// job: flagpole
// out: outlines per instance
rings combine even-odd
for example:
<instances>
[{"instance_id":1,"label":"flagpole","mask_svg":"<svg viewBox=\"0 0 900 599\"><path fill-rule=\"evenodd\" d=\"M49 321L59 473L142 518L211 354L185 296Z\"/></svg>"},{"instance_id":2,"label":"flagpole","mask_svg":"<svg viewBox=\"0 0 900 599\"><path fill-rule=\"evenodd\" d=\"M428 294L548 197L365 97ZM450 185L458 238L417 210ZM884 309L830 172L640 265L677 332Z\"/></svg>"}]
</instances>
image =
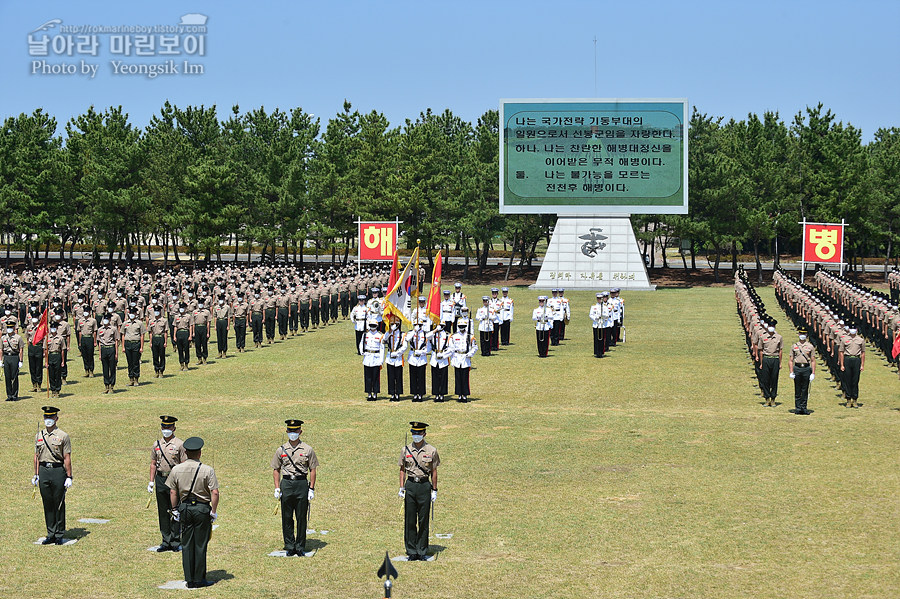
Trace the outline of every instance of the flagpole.
<instances>
[{"instance_id":1,"label":"flagpole","mask_svg":"<svg viewBox=\"0 0 900 599\"><path fill-rule=\"evenodd\" d=\"M416 244L417 242L416 255L416 265L415 263L417 290L415 301L411 297L411 310L413 305L417 306L418 302L418 294L424 289L424 285L420 278L419 267L420 247L421 239L417 237ZM419 324L419 312L416 306L416 316L415 323Z\"/></svg>"}]
</instances>

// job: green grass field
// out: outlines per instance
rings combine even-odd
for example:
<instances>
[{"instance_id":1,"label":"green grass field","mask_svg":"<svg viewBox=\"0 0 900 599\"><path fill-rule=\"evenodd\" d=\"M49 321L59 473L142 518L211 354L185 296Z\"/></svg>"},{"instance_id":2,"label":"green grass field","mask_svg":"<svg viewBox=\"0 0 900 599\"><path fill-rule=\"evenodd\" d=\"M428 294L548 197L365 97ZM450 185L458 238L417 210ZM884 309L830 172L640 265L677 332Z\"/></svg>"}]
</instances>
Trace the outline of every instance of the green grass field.
<instances>
[{"instance_id":1,"label":"green grass field","mask_svg":"<svg viewBox=\"0 0 900 599\"><path fill-rule=\"evenodd\" d=\"M146 552L159 541L154 507L146 511L149 450L158 433L159 414L177 415L179 437L198 435L207 440L203 461L214 465L221 485L220 524L209 547L209 578L220 581L197 597L382 597L375 571L385 553L403 555L396 463L410 419L431 423L428 438L443 457L431 546L439 555L432 563L399 563L394 597L462 598L551 597L671 598L897 597L900 592L900 435L900 381L876 353L870 353L861 384L861 410L845 409L824 375L813 382L809 417L793 416L793 389L784 364L778 408L762 408L729 288L626 292L628 342L601 360L593 359L587 313L594 293L570 293L574 313L567 340L544 360L537 359L530 316L537 293L521 288L511 290L518 309L510 346L491 358L474 357L473 404L365 402L361 368L348 322L179 374L170 354L167 379L155 379L145 361L143 387L126 389L127 373L120 367L118 393L102 395L102 379L79 379L80 360L70 361L71 385L62 389L60 427L72 436L75 481L68 498L68 526L82 538L70 548L31 544L45 533L40 499L31 500L33 440L44 395L2 405L5 434L0 441L0 511L4 537L0 549L0 597L169 597L156 586L182 577L180 554ZM314 558L267 558L281 546L280 516L275 516L270 458L282 439L284 418L305 419L304 439L314 447L321 461L309 528L330 532L310 534L308 548L319 548ZM760 292L771 313L780 314L770 288ZM795 338L782 313L780 329L787 343ZM108 518L107 524L80 524L79 518ZM482 289L468 288L469 297L480 297Z\"/></svg>"}]
</instances>

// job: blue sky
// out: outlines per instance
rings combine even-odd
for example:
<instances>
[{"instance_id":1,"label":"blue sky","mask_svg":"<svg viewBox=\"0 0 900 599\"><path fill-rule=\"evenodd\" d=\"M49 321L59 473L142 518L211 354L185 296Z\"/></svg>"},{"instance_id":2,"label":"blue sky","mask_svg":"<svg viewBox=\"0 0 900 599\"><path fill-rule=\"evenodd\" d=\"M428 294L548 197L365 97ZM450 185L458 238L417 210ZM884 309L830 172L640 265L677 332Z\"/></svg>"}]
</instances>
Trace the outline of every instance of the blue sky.
<instances>
[{"instance_id":1,"label":"blue sky","mask_svg":"<svg viewBox=\"0 0 900 599\"><path fill-rule=\"evenodd\" d=\"M143 127L167 99L178 105L216 104L223 119L235 103L243 109L299 106L325 120L341 109L345 97L362 111L377 109L396 126L429 107L439 112L445 108L472 122L502 98L686 98L704 113L739 118L776 109L787 122L806 106L822 102L842 120L862 129L864 142L880 127L900 126L900 3L895 0L853 2L768 0L740 3L717 0L589 2L567 1L370 1L317 2L272 0L255 2L217 1L92 2L0 0L1 117L43 108L63 123L91 106L122 105L135 123ZM203 75L165 74L151 80L143 75L113 74L112 60L132 69L139 64L164 63L165 56L139 56L110 55L110 34L98 34L98 56L79 53L38 57L29 54L28 33L54 18L63 22L45 31L52 41L62 26L174 25L188 12L208 16L205 56L173 56L180 68L184 59L203 66ZM79 75L32 73L34 60L76 65ZM80 74L82 60L98 67L94 78ZM595 91L593 36L597 37L597 82Z\"/></svg>"}]
</instances>

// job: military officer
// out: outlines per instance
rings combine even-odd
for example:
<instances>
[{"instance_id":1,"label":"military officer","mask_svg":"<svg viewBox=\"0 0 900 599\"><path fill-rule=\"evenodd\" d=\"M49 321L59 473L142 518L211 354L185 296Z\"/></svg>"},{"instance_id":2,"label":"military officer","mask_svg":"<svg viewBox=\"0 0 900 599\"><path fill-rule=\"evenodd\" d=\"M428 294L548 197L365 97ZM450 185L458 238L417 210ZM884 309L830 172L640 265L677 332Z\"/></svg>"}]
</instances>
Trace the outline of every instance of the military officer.
<instances>
[{"instance_id":1,"label":"military officer","mask_svg":"<svg viewBox=\"0 0 900 599\"><path fill-rule=\"evenodd\" d=\"M551 311L552 317L552 322L550 332L550 345L555 346L559 345L561 337L561 332L564 315L564 308L561 300L559 297L559 288L551 289L552 295L546 302L547 308Z\"/></svg>"},{"instance_id":2,"label":"military officer","mask_svg":"<svg viewBox=\"0 0 900 599\"><path fill-rule=\"evenodd\" d=\"M97 342L99 347L105 388L105 393L111 393L116 383L116 373L120 335L119 329L112 320L112 317L117 315L108 313L103 315L100 326L97 333Z\"/></svg>"},{"instance_id":3,"label":"military officer","mask_svg":"<svg viewBox=\"0 0 900 599\"><path fill-rule=\"evenodd\" d=\"M607 330L603 326L604 321L609 318L609 309L607 303L603 301L604 297L604 293L596 293L596 302L591 308L589 312L589 317L592 322L594 353L595 358L602 358L604 354L604 344L605 346L604 333Z\"/></svg>"},{"instance_id":4,"label":"military officer","mask_svg":"<svg viewBox=\"0 0 900 599\"><path fill-rule=\"evenodd\" d=\"M407 358L409 366L410 390L414 402L421 402L426 392L425 381L425 371L428 360L428 354L431 348L428 333L423 327L421 323L413 323L413 329L407 333L405 343L409 350Z\"/></svg>"},{"instance_id":5,"label":"military officer","mask_svg":"<svg viewBox=\"0 0 900 599\"><path fill-rule=\"evenodd\" d=\"M283 542L287 556L304 556L306 539L308 506L314 495L318 462L315 451L306 443L301 440L303 420L290 419L286 421L288 442L281 445L276 451L271 462L275 487L274 496L281 503ZM296 535L294 529L296 519Z\"/></svg>"},{"instance_id":6,"label":"military officer","mask_svg":"<svg viewBox=\"0 0 900 599\"><path fill-rule=\"evenodd\" d=\"M178 523L172 521L169 514L170 504L170 491L166 484L168 478L175 466L186 461L187 457L182 440L175 436L176 423L178 419L174 416L160 415L162 438L157 440L151 449L150 478L147 488L147 493L155 493L158 512L158 519L162 540L156 552L175 551L180 551L180 533Z\"/></svg>"},{"instance_id":7,"label":"military officer","mask_svg":"<svg viewBox=\"0 0 900 599\"><path fill-rule=\"evenodd\" d=\"M190 353L190 346L194 332L192 315L187 312L188 306L186 303L180 303L178 309L178 314L175 318L174 323L175 330L174 343L178 351L180 368L181 372L189 369Z\"/></svg>"},{"instance_id":8,"label":"military officer","mask_svg":"<svg viewBox=\"0 0 900 599\"><path fill-rule=\"evenodd\" d=\"M436 402L441 402L445 401L445 397L448 393L448 376L449 360L452 350L450 344L451 333L443 327L439 327L429 333L429 337L432 349L430 362L431 370L432 392Z\"/></svg>"},{"instance_id":9,"label":"military officer","mask_svg":"<svg viewBox=\"0 0 900 599\"><path fill-rule=\"evenodd\" d=\"M60 395L61 385L63 384L62 375L62 366L64 357L65 343L65 339L58 327L56 322L52 322L49 333L46 339L45 349L47 353L46 357L46 361L48 369L48 384L52 397L58 398Z\"/></svg>"},{"instance_id":10,"label":"military officer","mask_svg":"<svg viewBox=\"0 0 900 599\"><path fill-rule=\"evenodd\" d=\"M792 345L789 360L790 378L794 380L795 394L795 414L802 415L809 415L807 408L809 384L815 377L815 348L808 340L808 331L802 328L798 330L799 341Z\"/></svg>"},{"instance_id":11,"label":"military officer","mask_svg":"<svg viewBox=\"0 0 900 599\"><path fill-rule=\"evenodd\" d=\"M438 451L424 440L428 424L422 422L412 421L410 431L413 443L405 446L399 459L400 477L399 497L404 501L405 515L404 538L405 548L409 561L427 561L430 506L437 498L438 482L437 470L440 463Z\"/></svg>"},{"instance_id":12,"label":"military officer","mask_svg":"<svg viewBox=\"0 0 900 599\"><path fill-rule=\"evenodd\" d=\"M494 317L490 305L490 299L487 295L482 297L483 304L476 312L475 318L480 322L478 326L482 356L491 356L492 338L494 330Z\"/></svg>"},{"instance_id":13,"label":"military officer","mask_svg":"<svg viewBox=\"0 0 900 599\"><path fill-rule=\"evenodd\" d=\"M624 318L624 301L620 296L620 288L614 288L610 290L611 296L609 300L611 307L613 323L612 340L611 345L615 345L622 340L621 334Z\"/></svg>"},{"instance_id":14,"label":"military officer","mask_svg":"<svg viewBox=\"0 0 900 599\"><path fill-rule=\"evenodd\" d=\"M455 393L460 402L466 403L470 394L470 381L471 359L477 350L477 344L473 335L468 332L469 320L461 319L458 325L458 332L451 336L450 345L452 351L451 360L455 374Z\"/></svg>"},{"instance_id":15,"label":"military officer","mask_svg":"<svg viewBox=\"0 0 900 599\"><path fill-rule=\"evenodd\" d=\"M41 543L45 545L53 544L62 545L64 542L63 535L66 529L65 516L65 494L72 485L71 441L68 434L57 427L59 409L51 406L42 406L45 429L38 432L35 438L34 473L32 484L39 487L43 505L47 535Z\"/></svg>"},{"instance_id":16,"label":"military officer","mask_svg":"<svg viewBox=\"0 0 900 599\"><path fill-rule=\"evenodd\" d=\"M94 359L98 326L97 320L91 316L90 310L86 304L82 309L80 316L76 321L76 329L78 340L78 345L83 362L85 373L84 377L92 377L95 366Z\"/></svg>"},{"instance_id":17,"label":"military officer","mask_svg":"<svg viewBox=\"0 0 900 599\"><path fill-rule=\"evenodd\" d=\"M207 362L208 354L208 341L211 334L210 322L212 319L212 315L206 304L205 299L200 301L196 310L194 310L191 316L192 320L193 336L197 361L197 365L204 364Z\"/></svg>"},{"instance_id":18,"label":"military officer","mask_svg":"<svg viewBox=\"0 0 900 599\"><path fill-rule=\"evenodd\" d=\"M509 290L508 287L502 287L501 290L502 295L500 299L500 318L501 322L500 329L500 341L501 345L510 345L510 332L511 324L514 319L514 301L508 294Z\"/></svg>"},{"instance_id":19,"label":"military officer","mask_svg":"<svg viewBox=\"0 0 900 599\"><path fill-rule=\"evenodd\" d=\"M538 307L533 310L532 320L535 322L537 346L539 357L547 357L550 338L550 332L553 326L553 312L546 306L547 296L542 295L538 297Z\"/></svg>"},{"instance_id":20,"label":"military officer","mask_svg":"<svg viewBox=\"0 0 900 599\"><path fill-rule=\"evenodd\" d=\"M25 337L28 341L28 347L27 351L30 377L32 385L32 391L36 392L41 389L43 381L43 371L44 367L47 341L45 336L36 344L34 343L35 333L38 329L40 320L37 316L32 316L25 330Z\"/></svg>"},{"instance_id":21,"label":"military officer","mask_svg":"<svg viewBox=\"0 0 900 599\"><path fill-rule=\"evenodd\" d=\"M378 323L374 320L368 320L368 330L360 341L359 350L363 357L364 375L364 386L368 401L375 401L380 390L380 372L384 359L385 349L384 334L378 331Z\"/></svg>"},{"instance_id":22,"label":"military officer","mask_svg":"<svg viewBox=\"0 0 900 599\"><path fill-rule=\"evenodd\" d=\"M233 322L235 338L235 344L239 353L243 353L246 345L246 334L249 323L250 313L250 306L245 300L242 293L238 293L236 300L233 306Z\"/></svg>"},{"instance_id":23,"label":"military officer","mask_svg":"<svg viewBox=\"0 0 900 599\"><path fill-rule=\"evenodd\" d=\"M11 322L7 322L6 327L0 339L0 346L2 346L3 362L3 375L5 379L6 392L7 396L6 401L14 401L18 399L18 375L23 363L25 342L15 329Z\"/></svg>"},{"instance_id":24,"label":"military officer","mask_svg":"<svg viewBox=\"0 0 900 599\"><path fill-rule=\"evenodd\" d=\"M200 462L204 441L198 437L189 437L183 444L188 460L174 466L166 482L166 486L170 489L170 501L173 519L181 524L182 562L185 579L188 588L197 588L211 585L206 579L207 547L213 522L217 519L217 510L220 497L218 482L213 468Z\"/></svg>"},{"instance_id":25,"label":"military officer","mask_svg":"<svg viewBox=\"0 0 900 599\"><path fill-rule=\"evenodd\" d=\"M390 323L388 332L384 335L385 355L385 363L387 367L388 393L390 397L390 401L399 401L400 397L403 393L403 373L404 353L406 349L406 341L405 336L400 329L400 324L396 318L392 317Z\"/></svg>"},{"instance_id":26,"label":"military officer","mask_svg":"<svg viewBox=\"0 0 900 599\"><path fill-rule=\"evenodd\" d=\"M144 322L135 314L129 306L129 310L122 332L122 347L126 357L129 379L128 386L138 386L139 384L141 358L144 347L144 342L147 328Z\"/></svg>"},{"instance_id":27,"label":"military officer","mask_svg":"<svg viewBox=\"0 0 900 599\"><path fill-rule=\"evenodd\" d=\"M858 407L859 384L860 374L864 371L865 357L865 345L863 339L857 333L857 329L851 326L846 337L841 338L838 356L840 369L843 374L845 385L846 407Z\"/></svg>"},{"instance_id":28,"label":"military officer","mask_svg":"<svg viewBox=\"0 0 900 599\"><path fill-rule=\"evenodd\" d=\"M151 342L151 348L155 377L162 378L165 369L167 342L167 318L162 312L160 305L156 303L153 307L149 318L147 327Z\"/></svg>"},{"instance_id":29,"label":"military officer","mask_svg":"<svg viewBox=\"0 0 900 599\"><path fill-rule=\"evenodd\" d=\"M777 323L773 318L767 324L766 330L760 337L758 344L758 351L761 356L760 375L760 385L767 407L775 406L783 347L783 340L781 335L776 332L775 327Z\"/></svg>"},{"instance_id":30,"label":"military officer","mask_svg":"<svg viewBox=\"0 0 900 599\"><path fill-rule=\"evenodd\" d=\"M350 314L351 321L353 322L356 340L355 344L358 354L360 354L360 344L362 337L365 333L368 310L366 306L366 294L358 294L358 305L353 308Z\"/></svg>"},{"instance_id":31,"label":"military officer","mask_svg":"<svg viewBox=\"0 0 900 599\"><path fill-rule=\"evenodd\" d=\"M232 316L232 309L226 302L226 298L225 294L219 294L218 303L214 310L214 316L216 325L217 337L217 349L219 358L225 358L227 353L228 343L228 337Z\"/></svg>"}]
</instances>

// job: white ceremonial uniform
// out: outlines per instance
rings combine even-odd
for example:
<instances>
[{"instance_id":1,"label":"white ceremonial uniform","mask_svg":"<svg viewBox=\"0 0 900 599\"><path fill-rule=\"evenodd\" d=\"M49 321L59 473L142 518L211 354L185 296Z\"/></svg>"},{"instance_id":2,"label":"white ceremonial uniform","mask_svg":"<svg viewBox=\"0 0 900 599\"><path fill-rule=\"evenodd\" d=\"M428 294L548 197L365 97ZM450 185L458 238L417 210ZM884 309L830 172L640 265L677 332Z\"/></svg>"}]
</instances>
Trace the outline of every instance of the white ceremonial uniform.
<instances>
[{"instance_id":1,"label":"white ceremonial uniform","mask_svg":"<svg viewBox=\"0 0 900 599\"><path fill-rule=\"evenodd\" d=\"M479 331L484 332L490 332L494 330L494 315L488 306L482 306L477 310L475 318L479 321Z\"/></svg>"},{"instance_id":2,"label":"white ceremonial uniform","mask_svg":"<svg viewBox=\"0 0 900 599\"><path fill-rule=\"evenodd\" d=\"M385 354L385 364L392 366L403 366L403 355L406 349L406 344L405 335L398 329L396 330L390 330L384 334L383 342Z\"/></svg>"},{"instance_id":3,"label":"white ceremonial uniform","mask_svg":"<svg viewBox=\"0 0 900 599\"><path fill-rule=\"evenodd\" d=\"M450 334L442 329L436 329L429 334L431 345L431 354L430 365L434 367L445 367L449 365L450 348L449 343Z\"/></svg>"},{"instance_id":4,"label":"white ceremonial uniform","mask_svg":"<svg viewBox=\"0 0 900 599\"><path fill-rule=\"evenodd\" d=\"M512 298L507 296L500 298L501 305L500 316L502 322L514 320L514 303Z\"/></svg>"},{"instance_id":5,"label":"white ceremonial uniform","mask_svg":"<svg viewBox=\"0 0 900 599\"><path fill-rule=\"evenodd\" d=\"M471 367L471 358L477 350L477 344L475 338L467 332L457 332L450 337L450 346L452 350L451 361L451 365L455 368L466 368Z\"/></svg>"},{"instance_id":6,"label":"white ceremonial uniform","mask_svg":"<svg viewBox=\"0 0 900 599\"><path fill-rule=\"evenodd\" d=\"M455 309L454 317L457 318L461 316L461 311L463 307L466 307L466 297L464 293L460 292L452 292L451 295L451 299L454 303Z\"/></svg>"},{"instance_id":7,"label":"white ceremonial uniform","mask_svg":"<svg viewBox=\"0 0 900 599\"><path fill-rule=\"evenodd\" d=\"M534 309L532 319L535 323L536 330L543 331L547 331L552 328L553 312L546 306L544 307L539 307Z\"/></svg>"},{"instance_id":8,"label":"white ceremonial uniform","mask_svg":"<svg viewBox=\"0 0 900 599\"><path fill-rule=\"evenodd\" d=\"M441 323L451 323L454 321L456 313L455 302L451 299L441 301L440 314Z\"/></svg>"},{"instance_id":9,"label":"white ceremonial uniform","mask_svg":"<svg viewBox=\"0 0 900 599\"><path fill-rule=\"evenodd\" d=\"M383 320L383 298L370 298L367 303L367 321L372 322L381 323Z\"/></svg>"},{"instance_id":10,"label":"white ceremonial uniform","mask_svg":"<svg viewBox=\"0 0 900 599\"><path fill-rule=\"evenodd\" d=\"M363 366L381 366L384 362L385 353L384 334L377 331L368 331L364 334L360 344L360 351L363 355Z\"/></svg>"},{"instance_id":11,"label":"white ceremonial uniform","mask_svg":"<svg viewBox=\"0 0 900 599\"><path fill-rule=\"evenodd\" d=\"M405 343L408 349L407 360L409 365L414 366L422 366L428 364L428 355L431 351L431 344L427 332L424 330L417 331L413 330L406 334Z\"/></svg>"},{"instance_id":12,"label":"white ceremonial uniform","mask_svg":"<svg viewBox=\"0 0 900 599\"><path fill-rule=\"evenodd\" d=\"M364 331L366 328L366 323L368 315L368 308L364 305L357 305L351 310L350 317L356 331Z\"/></svg>"}]
</instances>

